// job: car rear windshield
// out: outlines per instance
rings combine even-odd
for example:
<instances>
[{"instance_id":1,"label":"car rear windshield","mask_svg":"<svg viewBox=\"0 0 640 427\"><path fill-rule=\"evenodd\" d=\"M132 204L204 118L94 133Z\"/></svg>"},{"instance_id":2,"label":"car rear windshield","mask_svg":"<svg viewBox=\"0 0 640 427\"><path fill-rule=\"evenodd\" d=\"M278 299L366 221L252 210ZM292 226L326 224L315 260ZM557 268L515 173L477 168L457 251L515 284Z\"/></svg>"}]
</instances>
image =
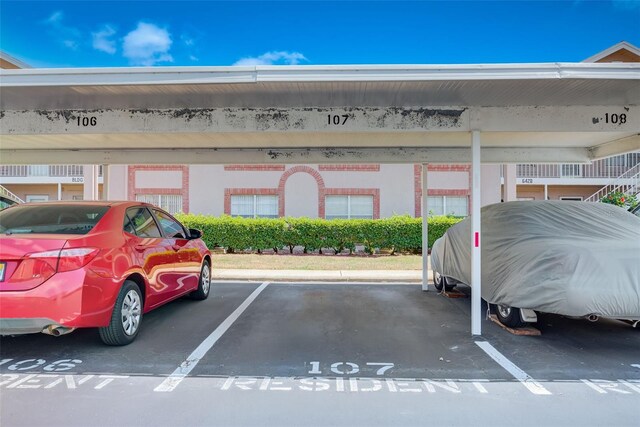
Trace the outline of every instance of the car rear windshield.
<instances>
[{"instance_id":1,"label":"car rear windshield","mask_svg":"<svg viewBox=\"0 0 640 427\"><path fill-rule=\"evenodd\" d=\"M33 233L54 234L85 234L91 231L108 210L109 206L73 205L34 205L30 206L16 206L0 211L0 233L7 234L29 234Z\"/></svg>"}]
</instances>

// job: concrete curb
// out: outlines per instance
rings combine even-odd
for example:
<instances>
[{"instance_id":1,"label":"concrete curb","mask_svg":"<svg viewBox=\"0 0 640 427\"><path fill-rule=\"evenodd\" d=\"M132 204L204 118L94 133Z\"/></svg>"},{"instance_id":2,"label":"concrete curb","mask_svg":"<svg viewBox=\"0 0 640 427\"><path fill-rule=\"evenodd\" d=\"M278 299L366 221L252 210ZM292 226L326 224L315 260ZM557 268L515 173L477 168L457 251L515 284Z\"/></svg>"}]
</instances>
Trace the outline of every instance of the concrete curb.
<instances>
[{"instance_id":1,"label":"concrete curb","mask_svg":"<svg viewBox=\"0 0 640 427\"><path fill-rule=\"evenodd\" d=\"M242 280L265 281L288 281L305 282L316 281L357 282L422 282L422 270L396 270L392 271L380 270L266 270L232 269L214 269L212 279L219 280ZM429 271L429 280L432 280L431 271Z\"/></svg>"}]
</instances>

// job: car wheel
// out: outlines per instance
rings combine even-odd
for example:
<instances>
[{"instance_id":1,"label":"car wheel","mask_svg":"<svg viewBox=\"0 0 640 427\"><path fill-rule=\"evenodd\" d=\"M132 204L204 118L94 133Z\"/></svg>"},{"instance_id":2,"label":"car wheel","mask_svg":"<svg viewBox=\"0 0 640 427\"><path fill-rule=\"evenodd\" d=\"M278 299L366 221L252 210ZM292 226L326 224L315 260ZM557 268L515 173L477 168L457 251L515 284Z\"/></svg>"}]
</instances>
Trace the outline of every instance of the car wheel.
<instances>
[{"instance_id":1,"label":"car wheel","mask_svg":"<svg viewBox=\"0 0 640 427\"><path fill-rule=\"evenodd\" d=\"M520 312L519 308L512 307L504 305L494 305L494 311L500 322L506 326L514 328L522 327L527 324L521 319Z\"/></svg>"},{"instance_id":2,"label":"car wheel","mask_svg":"<svg viewBox=\"0 0 640 427\"><path fill-rule=\"evenodd\" d=\"M452 291L455 287L455 285L449 285L445 276L443 276L438 272L434 270L432 271L433 275L433 279L435 288L440 292L441 292L444 286L445 291L448 292Z\"/></svg>"},{"instance_id":3,"label":"car wheel","mask_svg":"<svg viewBox=\"0 0 640 427\"><path fill-rule=\"evenodd\" d=\"M135 282L128 280L124 282L117 299L113 311L109 325L106 327L99 328L99 335L103 342L108 345L121 346L129 344L135 339L139 331L143 313L143 301L140 289Z\"/></svg>"},{"instance_id":4,"label":"car wheel","mask_svg":"<svg viewBox=\"0 0 640 427\"><path fill-rule=\"evenodd\" d=\"M211 281L211 269L209 261L205 260L202 267L199 280L198 288L190 294L190 297L195 300L205 300L208 296L210 291Z\"/></svg>"}]
</instances>

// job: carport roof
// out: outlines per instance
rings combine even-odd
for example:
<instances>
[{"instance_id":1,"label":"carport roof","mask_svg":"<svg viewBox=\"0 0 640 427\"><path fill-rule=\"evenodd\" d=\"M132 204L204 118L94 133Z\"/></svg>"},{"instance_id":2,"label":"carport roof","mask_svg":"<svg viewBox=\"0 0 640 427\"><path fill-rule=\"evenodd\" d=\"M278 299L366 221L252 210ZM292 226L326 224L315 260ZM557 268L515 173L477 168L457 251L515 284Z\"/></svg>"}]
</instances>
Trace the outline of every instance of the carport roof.
<instances>
[{"instance_id":1,"label":"carport roof","mask_svg":"<svg viewBox=\"0 0 640 427\"><path fill-rule=\"evenodd\" d=\"M538 105L544 106L599 105L640 105L640 63L548 63L541 64L402 65L294 66L117 68L26 69L0 71L3 109L152 108L281 107L363 107L452 106L499 106Z\"/></svg>"},{"instance_id":2,"label":"carport roof","mask_svg":"<svg viewBox=\"0 0 640 427\"><path fill-rule=\"evenodd\" d=\"M382 162L467 161L469 143L471 130L482 131L483 161L518 162L579 162L640 149L640 63L552 63L540 64L398 65L202 67L45 69L0 70L0 129L3 163L47 158L46 162L79 161L130 163L132 153L120 154L127 150L144 150L147 154L140 160L156 163L220 163L242 158L246 162L296 162L377 161ZM86 113L99 117L97 127L73 126L76 118ZM331 115L349 115L349 122L337 127L322 121ZM354 149L350 152L335 156L335 149ZM284 156L271 156L274 150ZM406 149L404 156L396 152Z\"/></svg>"}]
</instances>

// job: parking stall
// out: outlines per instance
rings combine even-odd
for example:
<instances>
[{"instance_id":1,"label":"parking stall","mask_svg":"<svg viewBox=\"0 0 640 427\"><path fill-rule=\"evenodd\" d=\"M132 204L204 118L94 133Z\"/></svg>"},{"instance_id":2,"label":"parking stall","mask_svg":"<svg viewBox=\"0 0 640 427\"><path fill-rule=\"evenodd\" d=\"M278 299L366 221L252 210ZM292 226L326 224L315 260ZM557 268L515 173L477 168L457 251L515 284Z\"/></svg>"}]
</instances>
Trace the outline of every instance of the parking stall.
<instances>
[{"instance_id":1,"label":"parking stall","mask_svg":"<svg viewBox=\"0 0 640 427\"><path fill-rule=\"evenodd\" d=\"M505 408L503 402L517 400L539 412L530 423L548 420L591 423L615 419L618 425L633 425L638 419L634 408L640 398L640 365L637 358L637 331L610 320L594 324L548 315L541 317L542 338L516 337L496 328L486 328L483 341L469 337L470 308L467 300L424 296L419 286L410 284L240 283L216 282L210 299L202 303L181 299L149 313L136 343L126 347L105 347L98 342L96 330L80 330L61 339L40 334L1 338L0 380L4 423L27 419L31 425L84 425L98 420L117 425L166 425L194 423L215 415L220 424L278 424L295 422L347 425L365 420L383 425L429 419L437 423L469 424L473 411L486 416L499 409L515 416L518 408ZM125 408L130 396L142 396L136 402L145 419L112 408ZM56 402L48 410L27 411L34 400ZM607 405L608 410L590 414L586 409L591 405ZM451 413L451 405L468 410ZM567 406L583 409L575 413L566 410Z\"/></svg>"}]
</instances>

